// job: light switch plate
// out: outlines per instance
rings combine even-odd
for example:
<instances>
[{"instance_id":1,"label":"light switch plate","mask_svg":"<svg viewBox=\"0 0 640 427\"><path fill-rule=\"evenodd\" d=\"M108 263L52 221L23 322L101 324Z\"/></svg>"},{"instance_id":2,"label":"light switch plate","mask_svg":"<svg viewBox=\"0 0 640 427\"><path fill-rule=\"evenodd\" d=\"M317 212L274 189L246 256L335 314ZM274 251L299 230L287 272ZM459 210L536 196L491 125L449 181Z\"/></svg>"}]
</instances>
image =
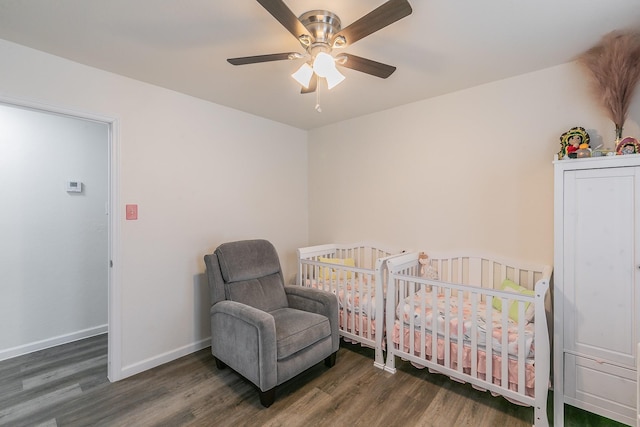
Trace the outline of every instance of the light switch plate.
<instances>
[{"instance_id":1,"label":"light switch plate","mask_svg":"<svg viewBox=\"0 0 640 427\"><path fill-rule=\"evenodd\" d=\"M126 207L126 220L137 220L138 218L138 205L136 204L127 204Z\"/></svg>"}]
</instances>

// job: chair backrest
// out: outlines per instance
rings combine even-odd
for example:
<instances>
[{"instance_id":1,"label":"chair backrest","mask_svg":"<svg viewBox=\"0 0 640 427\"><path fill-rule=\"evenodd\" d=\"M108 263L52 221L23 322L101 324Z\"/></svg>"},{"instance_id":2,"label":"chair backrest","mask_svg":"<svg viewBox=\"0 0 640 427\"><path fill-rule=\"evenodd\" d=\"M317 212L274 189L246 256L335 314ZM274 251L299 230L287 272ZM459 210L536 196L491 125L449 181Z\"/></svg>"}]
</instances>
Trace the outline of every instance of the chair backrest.
<instances>
[{"instance_id":1,"label":"chair backrest","mask_svg":"<svg viewBox=\"0 0 640 427\"><path fill-rule=\"evenodd\" d=\"M265 240L247 240L225 243L219 246L213 254L204 256L211 293L212 305L222 300L229 300L239 302L266 311L271 311L288 306L286 295L284 291L284 280L277 252L272 244Z\"/></svg>"}]
</instances>

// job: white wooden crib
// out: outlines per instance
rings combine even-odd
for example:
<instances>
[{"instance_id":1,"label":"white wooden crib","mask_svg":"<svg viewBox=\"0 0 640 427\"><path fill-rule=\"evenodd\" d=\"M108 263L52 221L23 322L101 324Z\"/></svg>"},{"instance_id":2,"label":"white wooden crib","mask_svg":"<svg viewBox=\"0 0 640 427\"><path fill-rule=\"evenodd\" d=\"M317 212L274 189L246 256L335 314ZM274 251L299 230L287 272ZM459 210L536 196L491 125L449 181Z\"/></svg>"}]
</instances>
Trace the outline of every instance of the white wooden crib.
<instances>
[{"instance_id":1,"label":"white wooden crib","mask_svg":"<svg viewBox=\"0 0 640 427\"><path fill-rule=\"evenodd\" d=\"M534 426L549 426L546 410L550 374L550 344L545 305L552 270L550 266L525 264L488 256L466 255L441 256L427 253L428 259L416 253L409 253L388 260L389 278L386 303L387 349L386 370L395 374L395 356L411 362L415 367L426 367L432 371L450 376L454 380L471 383L475 387L504 397L513 402L534 407ZM458 337L463 337L461 350ZM509 291L500 290L506 285ZM437 333L432 333L435 324Z\"/></svg>"},{"instance_id":2,"label":"white wooden crib","mask_svg":"<svg viewBox=\"0 0 640 427\"><path fill-rule=\"evenodd\" d=\"M336 294L339 300L340 334L345 341L354 342L374 348L375 354L374 366L384 370L385 364L383 349L386 343L384 337L385 305L384 296L388 279L387 260L403 252L374 243L356 243L354 244L328 244L297 249L298 263L297 284L325 290Z\"/></svg>"}]
</instances>

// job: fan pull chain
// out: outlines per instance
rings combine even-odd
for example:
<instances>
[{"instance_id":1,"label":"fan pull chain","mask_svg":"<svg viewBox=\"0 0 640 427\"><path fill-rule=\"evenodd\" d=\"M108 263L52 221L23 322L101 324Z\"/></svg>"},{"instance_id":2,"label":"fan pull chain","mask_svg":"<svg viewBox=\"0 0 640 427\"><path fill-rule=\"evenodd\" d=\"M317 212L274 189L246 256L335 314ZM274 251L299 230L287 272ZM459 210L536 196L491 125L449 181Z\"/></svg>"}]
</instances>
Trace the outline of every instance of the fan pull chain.
<instances>
[{"instance_id":1,"label":"fan pull chain","mask_svg":"<svg viewBox=\"0 0 640 427\"><path fill-rule=\"evenodd\" d=\"M319 113L323 112L322 111L319 101L320 91L320 86L319 78L318 76L314 76L318 81L317 80L316 91L316 101L315 110Z\"/></svg>"}]
</instances>

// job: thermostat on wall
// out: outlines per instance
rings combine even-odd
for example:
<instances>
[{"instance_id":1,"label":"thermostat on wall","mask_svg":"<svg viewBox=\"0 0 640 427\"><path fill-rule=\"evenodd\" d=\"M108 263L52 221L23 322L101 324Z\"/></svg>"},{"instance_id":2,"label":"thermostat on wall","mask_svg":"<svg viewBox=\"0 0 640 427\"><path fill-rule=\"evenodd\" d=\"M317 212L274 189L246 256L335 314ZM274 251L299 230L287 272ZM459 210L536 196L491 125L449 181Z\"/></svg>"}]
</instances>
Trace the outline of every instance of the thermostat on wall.
<instances>
[{"instance_id":1,"label":"thermostat on wall","mask_svg":"<svg viewBox=\"0 0 640 427\"><path fill-rule=\"evenodd\" d=\"M69 192L82 192L82 182L78 181L67 181L65 187L66 185L66 191Z\"/></svg>"}]
</instances>

